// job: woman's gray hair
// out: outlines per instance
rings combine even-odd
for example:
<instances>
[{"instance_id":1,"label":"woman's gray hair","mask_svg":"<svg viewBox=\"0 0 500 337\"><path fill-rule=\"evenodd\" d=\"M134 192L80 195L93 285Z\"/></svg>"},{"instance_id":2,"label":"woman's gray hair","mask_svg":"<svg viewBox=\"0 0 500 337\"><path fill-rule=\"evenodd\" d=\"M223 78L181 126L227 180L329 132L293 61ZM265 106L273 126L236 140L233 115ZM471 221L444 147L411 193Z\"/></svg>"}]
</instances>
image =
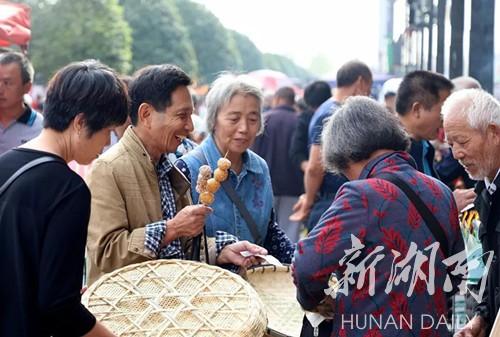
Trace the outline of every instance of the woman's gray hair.
<instances>
[{"instance_id":1,"label":"woman's gray hair","mask_svg":"<svg viewBox=\"0 0 500 337\"><path fill-rule=\"evenodd\" d=\"M409 137L394 114L389 113L382 105L367 97L356 96L348 98L342 107L335 111L324 127L322 135L322 146L323 160L328 170L337 173L343 173L351 163L355 163L367 159L377 150L383 150L406 151L410 144Z\"/></svg>"},{"instance_id":2,"label":"woman's gray hair","mask_svg":"<svg viewBox=\"0 0 500 337\"><path fill-rule=\"evenodd\" d=\"M500 126L500 103L491 95L485 91L480 89L465 89L454 92L450 95L444 103L441 112L444 119L448 119L452 115L458 116L466 119L469 125L473 128L483 132L485 131L489 124L495 124Z\"/></svg>"},{"instance_id":3,"label":"woman's gray hair","mask_svg":"<svg viewBox=\"0 0 500 337\"><path fill-rule=\"evenodd\" d=\"M238 94L254 96L259 102L260 122L259 134L263 132L264 126L262 112L263 95L257 84L255 84L253 79L246 75L237 75L225 73L219 76L213 83L206 97L205 102L207 110L206 117L207 129L210 134L214 133L217 116L222 107L229 103L234 96Z\"/></svg>"}]
</instances>

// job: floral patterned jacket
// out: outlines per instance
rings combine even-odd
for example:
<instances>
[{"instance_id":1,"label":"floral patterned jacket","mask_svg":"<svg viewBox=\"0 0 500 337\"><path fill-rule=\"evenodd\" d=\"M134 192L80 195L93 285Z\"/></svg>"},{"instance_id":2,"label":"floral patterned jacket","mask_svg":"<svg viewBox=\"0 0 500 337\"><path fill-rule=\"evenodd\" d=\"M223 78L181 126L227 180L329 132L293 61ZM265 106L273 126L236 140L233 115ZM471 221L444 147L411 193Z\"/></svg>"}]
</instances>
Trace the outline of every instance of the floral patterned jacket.
<instances>
[{"instance_id":1,"label":"floral patterned jacket","mask_svg":"<svg viewBox=\"0 0 500 337\"><path fill-rule=\"evenodd\" d=\"M338 192L332 204L309 235L298 243L294 259L294 280L298 288L298 300L306 310L312 310L328 296L337 297L332 301L333 321L332 336L450 336L446 324L448 308L447 295L456 292L463 275L450 273L458 266L449 259L443 263L445 258L432 233L406 195L395 185L385 180L377 179L377 175L383 172L389 172L404 180L419 196L433 213L444 230L449 248L449 256L464 252L464 244L459 227L457 210L451 191L442 183L417 171L413 160L406 152L391 152L382 155L369 162L362 172L359 179L344 184ZM339 283L335 287L335 277Z\"/></svg>"}]
</instances>

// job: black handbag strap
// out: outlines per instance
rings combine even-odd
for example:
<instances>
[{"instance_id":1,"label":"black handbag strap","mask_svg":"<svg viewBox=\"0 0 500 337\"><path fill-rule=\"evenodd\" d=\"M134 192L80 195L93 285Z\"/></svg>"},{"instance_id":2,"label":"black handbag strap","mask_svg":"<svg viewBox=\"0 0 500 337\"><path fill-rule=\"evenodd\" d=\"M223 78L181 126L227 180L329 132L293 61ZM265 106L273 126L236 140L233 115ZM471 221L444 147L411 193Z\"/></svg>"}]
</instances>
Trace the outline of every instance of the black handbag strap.
<instances>
[{"instance_id":1,"label":"black handbag strap","mask_svg":"<svg viewBox=\"0 0 500 337\"><path fill-rule=\"evenodd\" d=\"M43 156L27 163L18 169L0 188L0 197L15 180L24 173L33 168L39 165L47 162L58 161L60 160L53 157L45 156Z\"/></svg>"},{"instance_id":2,"label":"black handbag strap","mask_svg":"<svg viewBox=\"0 0 500 337\"><path fill-rule=\"evenodd\" d=\"M237 194L233 187L232 187L231 183L228 179L221 183L223 188L230 198L234 204L235 204L243 218L248 225L256 244L262 244L260 235L257 229L257 225L246 207L241 199Z\"/></svg>"},{"instance_id":3,"label":"black handbag strap","mask_svg":"<svg viewBox=\"0 0 500 337\"><path fill-rule=\"evenodd\" d=\"M383 179L392 183L401 189L406 195L414 205L426 224L429 229L440 244L440 248L441 248L446 259L449 255L449 251L448 242L446 238L445 233L443 229L436 218L418 195L401 179L393 174L385 173L380 173L375 178Z\"/></svg>"}]
</instances>

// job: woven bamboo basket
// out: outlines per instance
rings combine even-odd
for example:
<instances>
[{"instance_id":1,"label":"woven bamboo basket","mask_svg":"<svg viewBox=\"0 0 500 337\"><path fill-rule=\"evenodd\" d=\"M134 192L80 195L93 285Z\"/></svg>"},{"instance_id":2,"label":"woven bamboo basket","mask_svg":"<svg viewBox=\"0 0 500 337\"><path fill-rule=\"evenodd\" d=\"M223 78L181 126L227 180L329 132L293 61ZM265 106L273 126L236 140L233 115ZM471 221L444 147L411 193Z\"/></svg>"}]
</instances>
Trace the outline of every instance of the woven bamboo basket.
<instances>
[{"instance_id":1,"label":"woven bamboo basket","mask_svg":"<svg viewBox=\"0 0 500 337\"><path fill-rule=\"evenodd\" d=\"M255 289L264 303L267 314L268 322L268 336L300 336L304 314L302 309L296 298L296 288L293 282L290 266L278 266L266 265L264 266L258 266L247 270L246 277L248 281Z\"/></svg>"},{"instance_id":2,"label":"woven bamboo basket","mask_svg":"<svg viewBox=\"0 0 500 337\"><path fill-rule=\"evenodd\" d=\"M81 299L83 303L106 327L119 336L134 337L144 336L207 337L263 336L267 323L263 304L252 287L240 277L218 267L196 262L180 260L155 260L125 267L105 275L89 288Z\"/></svg>"}]
</instances>

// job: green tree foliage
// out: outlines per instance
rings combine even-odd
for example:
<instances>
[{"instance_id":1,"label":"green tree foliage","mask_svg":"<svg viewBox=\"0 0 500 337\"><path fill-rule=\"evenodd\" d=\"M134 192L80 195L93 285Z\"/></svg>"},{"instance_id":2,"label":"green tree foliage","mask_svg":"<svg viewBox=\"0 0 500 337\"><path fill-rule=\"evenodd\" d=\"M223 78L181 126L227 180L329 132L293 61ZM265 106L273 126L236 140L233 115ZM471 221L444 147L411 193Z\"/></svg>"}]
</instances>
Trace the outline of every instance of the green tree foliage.
<instances>
[{"instance_id":1,"label":"green tree foliage","mask_svg":"<svg viewBox=\"0 0 500 337\"><path fill-rule=\"evenodd\" d=\"M301 67L296 64L292 60L287 57L281 55L265 53L263 55L264 66L270 69L279 71L284 73L291 77L306 81L313 79L313 77L308 71Z\"/></svg>"},{"instance_id":2,"label":"green tree foliage","mask_svg":"<svg viewBox=\"0 0 500 337\"><path fill-rule=\"evenodd\" d=\"M332 71L332 67L330 63L330 58L324 54L320 53L313 57L313 58L308 69L309 71L318 76L324 76L330 72Z\"/></svg>"},{"instance_id":3,"label":"green tree foliage","mask_svg":"<svg viewBox=\"0 0 500 337\"><path fill-rule=\"evenodd\" d=\"M246 72L256 70L263 68L263 61L262 54L252 41L246 36L236 31L230 31L234 39L237 48L241 56L242 64L242 70Z\"/></svg>"},{"instance_id":4,"label":"green tree foliage","mask_svg":"<svg viewBox=\"0 0 500 337\"><path fill-rule=\"evenodd\" d=\"M175 0L175 1L188 32L197 57L200 75L199 79L201 83L211 83L218 73L226 70L233 71L241 70L242 64L241 57L237 49L232 35L220 22L216 17L203 6L188 0Z\"/></svg>"},{"instance_id":5,"label":"green tree foliage","mask_svg":"<svg viewBox=\"0 0 500 337\"><path fill-rule=\"evenodd\" d=\"M145 65L152 64L172 63L179 66L189 74L195 78L199 70L194 50L185 27L173 0L121 0L120 2L124 9L125 18L132 29L132 35L133 39L132 46L132 66L135 71Z\"/></svg>"},{"instance_id":6,"label":"green tree foliage","mask_svg":"<svg viewBox=\"0 0 500 337\"><path fill-rule=\"evenodd\" d=\"M92 58L97 59L122 73L126 73L130 70L131 52L131 35L129 26L123 18L123 10L116 0L88 0L82 1L59 0L55 1L30 1L32 6L32 38L30 50L30 55L36 71L38 81L47 81L57 69L71 62Z\"/></svg>"},{"instance_id":7,"label":"green tree foliage","mask_svg":"<svg viewBox=\"0 0 500 337\"><path fill-rule=\"evenodd\" d=\"M200 83L210 83L219 72L227 70L232 71L251 71L263 68L269 68L283 72L290 76L303 80L310 80L312 75L285 56L273 54L262 54L248 37L237 32L227 30L214 15L203 6L190 0L13 0L29 4L32 8L32 37L30 56L34 64L38 82L47 81L57 69L71 62L92 58L98 59L124 74L148 64L176 63Z\"/></svg>"}]
</instances>

